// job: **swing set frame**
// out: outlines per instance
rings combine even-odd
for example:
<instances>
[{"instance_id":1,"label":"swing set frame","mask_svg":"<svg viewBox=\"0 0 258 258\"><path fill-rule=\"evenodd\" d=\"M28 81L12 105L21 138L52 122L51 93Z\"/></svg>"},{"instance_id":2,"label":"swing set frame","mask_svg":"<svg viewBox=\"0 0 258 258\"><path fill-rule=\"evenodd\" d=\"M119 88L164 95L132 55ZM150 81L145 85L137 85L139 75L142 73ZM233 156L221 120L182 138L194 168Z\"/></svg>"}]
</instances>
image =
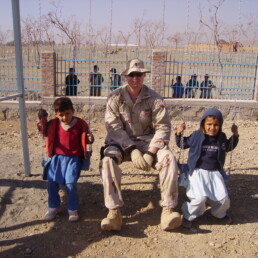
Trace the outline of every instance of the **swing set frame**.
<instances>
[{"instance_id":1,"label":"swing set frame","mask_svg":"<svg viewBox=\"0 0 258 258\"><path fill-rule=\"evenodd\" d=\"M28 141L27 132L26 114L25 105L25 95L24 86L23 67L22 50L21 37L20 14L19 0L12 0L12 6L13 26L14 36L15 52L16 66L17 88L17 93L9 96L1 97L0 100L1 101L18 98L19 104L19 111L21 131L22 141L23 156L25 172L25 176L31 176L31 173L29 155Z\"/></svg>"}]
</instances>

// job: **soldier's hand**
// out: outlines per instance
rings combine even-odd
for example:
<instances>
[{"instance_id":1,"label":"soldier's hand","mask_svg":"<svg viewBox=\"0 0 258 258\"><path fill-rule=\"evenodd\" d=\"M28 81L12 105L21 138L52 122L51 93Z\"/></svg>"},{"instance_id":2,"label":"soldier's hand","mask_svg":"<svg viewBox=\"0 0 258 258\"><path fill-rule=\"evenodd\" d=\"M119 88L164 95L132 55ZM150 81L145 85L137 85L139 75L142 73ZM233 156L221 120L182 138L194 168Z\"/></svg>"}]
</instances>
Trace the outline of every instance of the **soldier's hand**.
<instances>
[{"instance_id":1,"label":"soldier's hand","mask_svg":"<svg viewBox=\"0 0 258 258\"><path fill-rule=\"evenodd\" d=\"M151 169L154 159L152 156L146 153L143 155L143 157L144 159L148 165L147 169L145 170L148 171Z\"/></svg>"},{"instance_id":2,"label":"soldier's hand","mask_svg":"<svg viewBox=\"0 0 258 258\"><path fill-rule=\"evenodd\" d=\"M134 149L131 153L131 159L135 167L139 169L146 170L147 170L149 166L148 164L143 157L143 156L142 152L137 149Z\"/></svg>"}]
</instances>

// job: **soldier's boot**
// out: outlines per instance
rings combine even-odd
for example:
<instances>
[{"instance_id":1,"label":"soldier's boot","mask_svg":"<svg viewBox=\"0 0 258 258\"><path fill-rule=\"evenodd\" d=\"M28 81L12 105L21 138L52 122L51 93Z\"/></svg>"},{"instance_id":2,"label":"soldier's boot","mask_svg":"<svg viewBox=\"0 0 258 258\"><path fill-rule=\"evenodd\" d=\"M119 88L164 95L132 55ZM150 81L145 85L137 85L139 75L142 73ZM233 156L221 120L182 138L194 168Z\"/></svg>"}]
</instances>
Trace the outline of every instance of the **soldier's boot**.
<instances>
[{"instance_id":1,"label":"soldier's boot","mask_svg":"<svg viewBox=\"0 0 258 258\"><path fill-rule=\"evenodd\" d=\"M119 231L121 229L122 225L122 216L119 208L113 210L109 210L109 212L106 218L103 219L101 223L101 229L104 230L112 230Z\"/></svg>"},{"instance_id":2,"label":"soldier's boot","mask_svg":"<svg viewBox=\"0 0 258 258\"><path fill-rule=\"evenodd\" d=\"M175 212L172 208L164 207L163 208L161 216L161 229L166 231L169 230L171 230L180 227L182 223L182 215L181 215L177 212Z\"/></svg>"}]
</instances>

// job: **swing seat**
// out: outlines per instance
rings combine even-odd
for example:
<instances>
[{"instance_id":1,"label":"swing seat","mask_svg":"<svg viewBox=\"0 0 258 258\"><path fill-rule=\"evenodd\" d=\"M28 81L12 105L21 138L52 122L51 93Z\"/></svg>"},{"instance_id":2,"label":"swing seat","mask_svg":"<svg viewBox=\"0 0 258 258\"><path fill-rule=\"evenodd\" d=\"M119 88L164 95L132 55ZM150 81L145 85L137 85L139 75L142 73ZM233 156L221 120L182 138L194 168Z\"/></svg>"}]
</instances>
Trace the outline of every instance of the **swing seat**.
<instances>
[{"instance_id":1,"label":"swing seat","mask_svg":"<svg viewBox=\"0 0 258 258\"><path fill-rule=\"evenodd\" d=\"M90 160L92 155L92 151L86 151L87 159L82 159L81 164L81 170L87 170L87 172L90 168L91 163Z\"/></svg>"},{"instance_id":2,"label":"swing seat","mask_svg":"<svg viewBox=\"0 0 258 258\"><path fill-rule=\"evenodd\" d=\"M220 169L220 172L223 178L226 183L229 182L230 179L230 175L227 174L223 168L221 171Z\"/></svg>"},{"instance_id":3,"label":"swing seat","mask_svg":"<svg viewBox=\"0 0 258 258\"><path fill-rule=\"evenodd\" d=\"M49 166L51 162L51 158L45 157L44 157L42 161L43 173L43 180L47 180L47 174L49 173L47 173Z\"/></svg>"},{"instance_id":4,"label":"swing seat","mask_svg":"<svg viewBox=\"0 0 258 258\"><path fill-rule=\"evenodd\" d=\"M182 164L178 163L178 168L180 172L179 178L178 181L179 186L185 187L186 188L188 184L188 176L189 170L188 165L184 163L185 164Z\"/></svg>"}]
</instances>

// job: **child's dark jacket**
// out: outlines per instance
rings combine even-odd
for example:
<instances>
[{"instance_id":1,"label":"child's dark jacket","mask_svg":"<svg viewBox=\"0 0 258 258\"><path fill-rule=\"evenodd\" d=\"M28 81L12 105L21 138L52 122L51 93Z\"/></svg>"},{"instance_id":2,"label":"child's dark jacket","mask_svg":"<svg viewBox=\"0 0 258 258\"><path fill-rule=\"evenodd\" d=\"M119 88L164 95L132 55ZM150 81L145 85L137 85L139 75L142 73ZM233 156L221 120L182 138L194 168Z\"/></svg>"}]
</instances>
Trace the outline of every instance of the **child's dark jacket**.
<instances>
[{"instance_id":1,"label":"child's dark jacket","mask_svg":"<svg viewBox=\"0 0 258 258\"><path fill-rule=\"evenodd\" d=\"M205 139L205 135L200 129L195 131L188 137L183 137L183 142L182 146L180 146L181 137L180 135L176 135L176 143L178 147L181 147L184 149L191 148L189 149L188 158L188 163L187 161L188 166L190 175L196 167L198 161L200 157L202 148L202 145ZM220 170L222 170L224 166L226 154L227 152L232 150L237 146L238 142L238 137L237 137L233 135L228 140L225 134L226 133L220 132L218 136L218 138L217 143L219 147L218 154L218 161L220 166ZM233 145L231 142L232 138L233 140Z\"/></svg>"}]
</instances>

